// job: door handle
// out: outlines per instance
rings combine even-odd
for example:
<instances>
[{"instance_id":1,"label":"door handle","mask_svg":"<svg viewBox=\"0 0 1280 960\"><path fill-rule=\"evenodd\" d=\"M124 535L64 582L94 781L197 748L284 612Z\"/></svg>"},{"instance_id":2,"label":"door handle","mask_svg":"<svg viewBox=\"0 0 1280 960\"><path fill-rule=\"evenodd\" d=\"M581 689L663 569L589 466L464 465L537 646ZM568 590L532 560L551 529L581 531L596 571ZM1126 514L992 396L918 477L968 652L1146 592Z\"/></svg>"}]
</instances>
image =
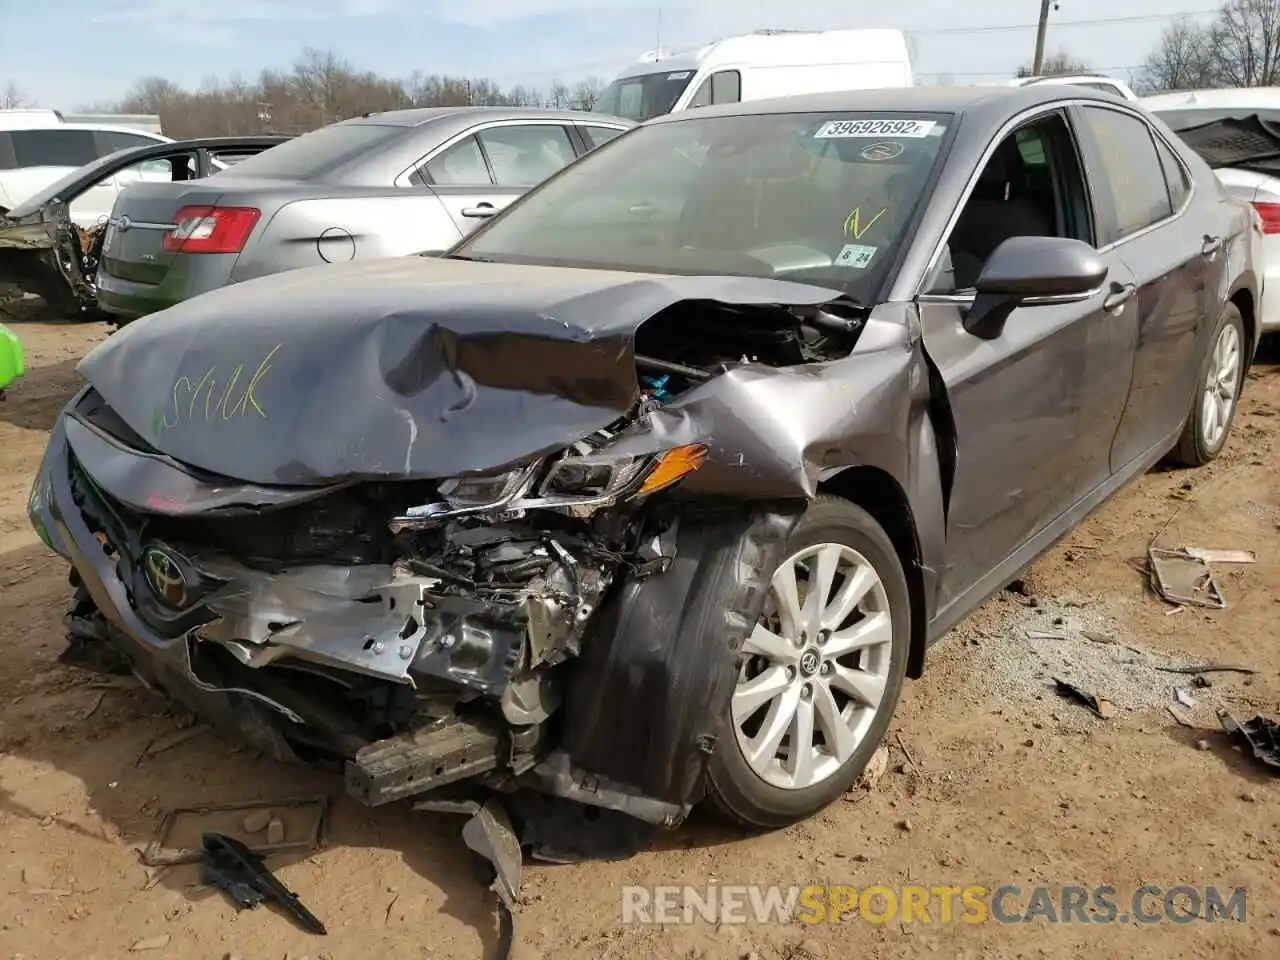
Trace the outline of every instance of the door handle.
<instances>
[{"instance_id":1,"label":"door handle","mask_svg":"<svg viewBox=\"0 0 1280 960\"><path fill-rule=\"evenodd\" d=\"M1128 301L1134 297L1137 291L1137 286L1133 283L1126 283L1112 282L1111 291L1104 301L1103 308L1108 313L1118 314L1122 312Z\"/></svg>"},{"instance_id":2,"label":"door handle","mask_svg":"<svg viewBox=\"0 0 1280 960\"><path fill-rule=\"evenodd\" d=\"M1205 234L1203 240L1201 251L1202 255L1210 259L1214 258L1221 249L1223 245L1223 241L1221 237L1216 237Z\"/></svg>"},{"instance_id":3,"label":"door handle","mask_svg":"<svg viewBox=\"0 0 1280 960\"><path fill-rule=\"evenodd\" d=\"M494 216L498 211L491 203L483 202L475 206L461 209L461 216L469 218L488 218Z\"/></svg>"}]
</instances>

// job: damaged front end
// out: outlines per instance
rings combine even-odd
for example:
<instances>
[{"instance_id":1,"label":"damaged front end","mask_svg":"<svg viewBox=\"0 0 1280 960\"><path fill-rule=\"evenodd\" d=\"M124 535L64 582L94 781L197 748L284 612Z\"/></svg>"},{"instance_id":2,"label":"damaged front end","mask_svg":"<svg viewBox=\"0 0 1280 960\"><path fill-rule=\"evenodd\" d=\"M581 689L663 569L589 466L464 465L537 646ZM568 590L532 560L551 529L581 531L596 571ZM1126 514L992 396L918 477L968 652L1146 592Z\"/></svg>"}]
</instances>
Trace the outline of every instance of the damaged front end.
<instances>
[{"instance_id":1,"label":"damaged front end","mask_svg":"<svg viewBox=\"0 0 1280 960\"><path fill-rule=\"evenodd\" d=\"M302 312L294 342L273 343L293 318L266 331L235 288L201 297L120 332L81 364L90 384L59 419L31 498L30 515L47 543L71 561L79 590L70 623L87 648L105 639L140 677L278 758L342 768L349 792L371 807L467 782L498 790L565 797L652 824L676 825L701 797L703 775L723 722L742 645L761 613L768 576L820 479L865 455L897 468L907 453L892 446L923 388L918 354L904 325L869 320L867 311L830 302L830 291L787 283L587 276L596 289L577 290L583 271L534 277L528 289L554 300L513 314L509 303L486 303L486 321L448 322L459 285L441 283L433 313L386 310L366 325L351 324L334 303L329 326ZM722 571L719 617L692 614L712 569ZM386 299L409 268L392 264L359 273ZM308 389L317 384L348 401L324 407ZM308 287L296 274L269 279L268 286ZM496 283L481 290L493 301L510 295ZM861 376L860 399L847 397L849 380ZM454 263L430 269L463 272L477 265ZM592 328L576 317L607 315Z\"/></svg>"},{"instance_id":2,"label":"damaged front end","mask_svg":"<svg viewBox=\"0 0 1280 960\"><path fill-rule=\"evenodd\" d=\"M87 229L79 227L71 218L68 204L57 197L34 209L17 208L14 214L0 211L0 284L10 284L20 292L39 295L50 308L60 312L73 314L96 309L96 272L107 228L106 222Z\"/></svg>"}]
</instances>

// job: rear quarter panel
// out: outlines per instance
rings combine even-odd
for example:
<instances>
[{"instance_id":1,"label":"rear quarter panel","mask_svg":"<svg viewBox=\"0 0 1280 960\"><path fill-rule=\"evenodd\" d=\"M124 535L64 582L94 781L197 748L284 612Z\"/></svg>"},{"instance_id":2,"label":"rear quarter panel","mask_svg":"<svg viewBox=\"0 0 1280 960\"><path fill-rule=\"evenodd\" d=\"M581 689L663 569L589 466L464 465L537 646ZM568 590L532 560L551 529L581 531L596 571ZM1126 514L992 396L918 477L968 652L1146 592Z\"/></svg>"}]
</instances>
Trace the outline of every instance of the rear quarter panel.
<instances>
[{"instance_id":1,"label":"rear quarter panel","mask_svg":"<svg viewBox=\"0 0 1280 960\"><path fill-rule=\"evenodd\" d=\"M462 237L440 200L430 192L400 189L389 195L286 199L254 232L232 270L232 280L236 282L283 271L331 263L409 255L430 251L444 251Z\"/></svg>"}]
</instances>

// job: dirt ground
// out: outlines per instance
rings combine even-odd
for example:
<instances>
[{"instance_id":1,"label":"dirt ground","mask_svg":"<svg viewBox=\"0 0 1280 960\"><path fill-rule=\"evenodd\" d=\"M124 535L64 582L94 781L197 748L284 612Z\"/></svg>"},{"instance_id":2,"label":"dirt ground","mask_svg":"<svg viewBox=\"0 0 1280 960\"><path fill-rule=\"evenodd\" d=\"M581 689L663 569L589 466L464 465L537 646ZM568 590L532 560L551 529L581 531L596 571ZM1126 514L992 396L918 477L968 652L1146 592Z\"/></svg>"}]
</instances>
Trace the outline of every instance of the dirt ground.
<instances>
[{"instance_id":1,"label":"dirt ground","mask_svg":"<svg viewBox=\"0 0 1280 960\"><path fill-rule=\"evenodd\" d=\"M1254 367L1228 449L1216 464L1197 472L1153 472L1125 491L1029 572L1022 593L1004 592L932 652L925 679L909 684L891 735L890 768L871 790L858 790L813 820L785 831L747 838L700 817L628 862L529 867L517 924L517 957L595 960L886 958L917 957L1265 958L1280 955L1280 781L1231 744L1213 715L1219 705L1244 718L1280 715L1280 473L1280 368L1273 360ZM76 384L75 361L107 333L99 324L14 323L26 347L29 371L0 409L0 958L166 958L476 958L492 954L498 933L494 912L459 836L460 820L397 808L368 811L343 798L341 783L271 764L205 733L140 761L147 744L173 733L179 718L141 689L103 689L97 679L58 664L67 571L31 534L24 514L28 487L56 413ZM1141 884L1247 887L1246 922L1130 924L878 924L854 917L838 925L695 923L662 928L621 922L623 884L747 884L1114 885L1121 903ZM290 796L314 790L338 796L321 850L279 866L279 875L330 928L327 938L312 937L267 908L241 913L199 883L194 867L149 872L138 860L164 809L196 803ZM1148 591L1137 565L1160 528L1164 544L1254 550L1257 563L1214 566L1227 610L1173 609ZM1153 663L1247 663L1257 674L1214 673L1181 724L1174 720L1174 686L1188 680ZM1084 677L1119 710L1105 721L1053 693L1050 674Z\"/></svg>"}]
</instances>

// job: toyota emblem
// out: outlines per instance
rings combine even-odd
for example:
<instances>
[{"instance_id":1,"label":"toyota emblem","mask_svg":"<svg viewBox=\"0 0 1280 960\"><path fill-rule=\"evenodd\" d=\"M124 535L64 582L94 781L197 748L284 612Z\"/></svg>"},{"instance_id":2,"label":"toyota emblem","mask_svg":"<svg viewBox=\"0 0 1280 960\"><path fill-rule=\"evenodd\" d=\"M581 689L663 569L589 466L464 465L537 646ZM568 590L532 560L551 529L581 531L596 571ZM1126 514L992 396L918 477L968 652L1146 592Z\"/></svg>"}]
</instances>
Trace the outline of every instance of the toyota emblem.
<instances>
[{"instance_id":1,"label":"toyota emblem","mask_svg":"<svg viewBox=\"0 0 1280 960\"><path fill-rule=\"evenodd\" d=\"M188 585L182 565L178 559L164 547L150 546L144 551L143 558L144 571L148 585L157 598L166 606L176 610L185 607L188 601Z\"/></svg>"},{"instance_id":2,"label":"toyota emblem","mask_svg":"<svg viewBox=\"0 0 1280 960\"><path fill-rule=\"evenodd\" d=\"M801 673L805 676L811 676L817 672L821 663L821 658L815 649L808 649L800 657L799 665Z\"/></svg>"}]
</instances>

